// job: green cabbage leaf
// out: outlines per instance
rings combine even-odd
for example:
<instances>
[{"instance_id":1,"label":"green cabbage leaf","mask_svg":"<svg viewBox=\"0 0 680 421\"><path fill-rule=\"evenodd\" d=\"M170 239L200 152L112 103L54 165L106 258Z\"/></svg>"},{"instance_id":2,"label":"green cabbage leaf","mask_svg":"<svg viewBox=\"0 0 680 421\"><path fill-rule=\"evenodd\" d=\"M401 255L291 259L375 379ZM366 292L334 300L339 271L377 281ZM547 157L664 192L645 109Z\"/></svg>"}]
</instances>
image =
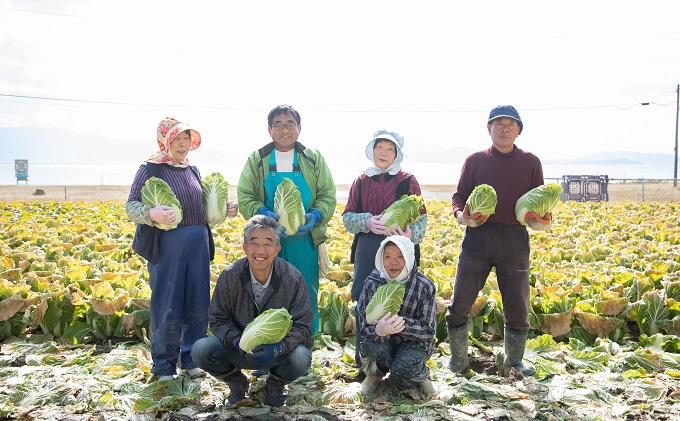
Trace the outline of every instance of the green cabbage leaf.
<instances>
[{"instance_id":1,"label":"green cabbage leaf","mask_svg":"<svg viewBox=\"0 0 680 421\"><path fill-rule=\"evenodd\" d=\"M376 322L386 315L389 311L392 315L396 315L400 309L402 304L405 292L405 285L398 281L391 281L377 288L369 303L366 308L366 320L368 324L372 324Z\"/></svg>"},{"instance_id":2,"label":"green cabbage leaf","mask_svg":"<svg viewBox=\"0 0 680 421\"><path fill-rule=\"evenodd\" d=\"M214 172L203 179L202 184L204 212L207 222L210 226L214 226L224 222L227 215L227 204L229 189L229 184L219 172Z\"/></svg>"},{"instance_id":3,"label":"green cabbage leaf","mask_svg":"<svg viewBox=\"0 0 680 421\"><path fill-rule=\"evenodd\" d=\"M515 207L516 219L523 225L527 225L524 219L527 212L531 211L542 217L553 209L560 202L560 195L562 191L562 187L558 184L554 183L550 183L535 188L526 193L517 200Z\"/></svg>"},{"instance_id":4,"label":"green cabbage leaf","mask_svg":"<svg viewBox=\"0 0 680 421\"><path fill-rule=\"evenodd\" d=\"M384 222L386 226L386 231L398 226L400 229L405 230L406 225L409 225L416 221L420 216L420 210L422 209L424 202L422 196L418 195L404 195L381 213L380 221Z\"/></svg>"},{"instance_id":5,"label":"green cabbage leaf","mask_svg":"<svg viewBox=\"0 0 680 421\"><path fill-rule=\"evenodd\" d=\"M155 222L154 225L159 228L165 230L170 230L176 228L182 220L183 214L182 208L179 201L168 184L162 179L155 177L150 177L145 183L141 191L142 201L145 204L153 207L163 205L172 207L175 211L176 217L173 224L162 224Z\"/></svg>"},{"instance_id":6,"label":"green cabbage leaf","mask_svg":"<svg viewBox=\"0 0 680 421\"><path fill-rule=\"evenodd\" d=\"M472 215L476 213L480 213L484 216L489 216L495 213L495 209L498 201L495 190L492 186L485 184L480 184L473 189L466 202L469 206L469 214Z\"/></svg>"},{"instance_id":7,"label":"green cabbage leaf","mask_svg":"<svg viewBox=\"0 0 680 421\"><path fill-rule=\"evenodd\" d=\"M261 344L274 344L279 342L289 333L292 326L292 317L284 307L277 309L270 309L263 312L249 323L244 330L239 343L239 347L247 353L251 353L252 349Z\"/></svg>"},{"instance_id":8,"label":"green cabbage leaf","mask_svg":"<svg viewBox=\"0 0 680 421\"><path fill-rule=\"evenodd\" d=\"M279 223L286 229L285 233L288 235L293 235L298 231L298 227L305 223L305 210L302 202L301 195L297 187L292 180L285 178L277 187L274 199L274 211L280 215Z\"/></svg>"}]
</instances>

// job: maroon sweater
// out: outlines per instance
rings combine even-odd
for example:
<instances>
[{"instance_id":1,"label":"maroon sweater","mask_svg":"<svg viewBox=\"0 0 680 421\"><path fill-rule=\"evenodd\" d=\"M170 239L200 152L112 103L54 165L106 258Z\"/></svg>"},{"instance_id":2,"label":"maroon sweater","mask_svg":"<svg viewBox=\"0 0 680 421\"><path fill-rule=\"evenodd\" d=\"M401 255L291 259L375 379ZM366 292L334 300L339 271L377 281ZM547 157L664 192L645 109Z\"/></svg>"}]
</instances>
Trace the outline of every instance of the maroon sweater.
<instances>
[{"instance_id":1,"label":"maroon sweater","mask_svg":"<svg viewBox=\"0 0 680 421\"><path fill-rule=\"evenodd\" d=\"M515 203L524 194L534 188L544 184L542 165L539 158L514 146L513 151L506 154L500 152L493 147L474 153L467 157L462 168L457 190L453 195L452 202L454 216L464 209L466 200L476 185L487 184L495 189L498 199L495 213L489 217L487 223L493 223L509 225L519 225L515 215Z\"/></svg>"}]
</instances>

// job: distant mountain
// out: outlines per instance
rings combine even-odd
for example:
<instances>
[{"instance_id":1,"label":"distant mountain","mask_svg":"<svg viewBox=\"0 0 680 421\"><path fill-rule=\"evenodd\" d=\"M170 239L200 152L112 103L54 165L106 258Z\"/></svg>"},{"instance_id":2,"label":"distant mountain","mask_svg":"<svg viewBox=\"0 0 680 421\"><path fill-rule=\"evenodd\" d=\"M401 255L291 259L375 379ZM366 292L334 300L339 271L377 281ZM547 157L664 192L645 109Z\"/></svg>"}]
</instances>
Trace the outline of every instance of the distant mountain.
<instances>
[{"instance_id":1,"label":"distant mountain","mask_svg":"<svg viewBox=\"0 0 680 421\"><path fill-rule=\"evenodd\" d=\"M559 160L544 160L542 164L557 165L672 165L675 159L674 155L668 154L650 154L620 151L606 152L591 154L577 159Z\"/></svg>"}]
</instances>

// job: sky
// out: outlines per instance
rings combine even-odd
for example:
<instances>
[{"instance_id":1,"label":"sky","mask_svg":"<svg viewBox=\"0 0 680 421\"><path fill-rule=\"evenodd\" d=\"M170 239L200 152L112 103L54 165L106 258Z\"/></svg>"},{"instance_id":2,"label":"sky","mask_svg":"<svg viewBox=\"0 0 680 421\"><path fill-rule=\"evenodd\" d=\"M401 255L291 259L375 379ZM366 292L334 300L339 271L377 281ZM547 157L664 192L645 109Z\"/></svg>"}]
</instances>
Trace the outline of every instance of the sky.
<instances>
[{"instance_id":1,"label":"sky","mask_svg":"<svg viewBox=\"0 0 680 421\"><path fill-rule=\"evenodd\" d=\"M195 161L244 162L246 155L268 142L266 115L277 104L292 104L302 115L301 143L320 150L333 165L369 166L363 150L375 131L383 128L401 133L405 138L405 150L437 147L483 149L491 144L485 124L491 107L510 103L518 109L525 127L516 145L545 159L576 158L606 150L673 154L676 137L677 86L680 81L680 1L514 1L342 1L174 1L0 0L0 127L57 127L75 132L102 135L112 141L92 143L103 154L112 148L147 142L149 154L155 150L155 128L161 119L172 114L202 132L203 146L188 156ZM0 163L13 160L0 154ZM147 156L130 156L134 162Z\"/></svg>"}]
</instances>

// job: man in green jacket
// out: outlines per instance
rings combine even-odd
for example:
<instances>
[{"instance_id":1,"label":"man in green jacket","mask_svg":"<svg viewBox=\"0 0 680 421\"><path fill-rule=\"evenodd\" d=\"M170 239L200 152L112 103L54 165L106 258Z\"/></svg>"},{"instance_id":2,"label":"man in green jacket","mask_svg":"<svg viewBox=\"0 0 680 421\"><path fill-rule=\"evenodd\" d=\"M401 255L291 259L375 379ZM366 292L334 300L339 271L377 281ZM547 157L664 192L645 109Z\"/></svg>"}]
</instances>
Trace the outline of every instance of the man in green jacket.
<instances>
[{"instance_id":1,"label":"man in green jacket","mask_svg":"<svg viewBox=\"0 0 680 421\"><path fill-rule=\"evenodd\" d=\"M297 141L301 130L300 115L291 105L279 105L270 111L268 117L268 131L272 141L249 156L239 179L237 191L239 209L244 218L249 219L258 213L278 220L280 216L274 210L274 196L278 185L287 177L298 187L306 213L305 221L294 235L282 235L280 257L292 264L302 273L308 288L313 317L312 330L312 339L319 329L318 291L319 281L318 246L328 239L326 232L328 223L332 217L336 206L336 188L330 171L323 157L319 151L308 148Z\"/></svg>"}]
</instances>

